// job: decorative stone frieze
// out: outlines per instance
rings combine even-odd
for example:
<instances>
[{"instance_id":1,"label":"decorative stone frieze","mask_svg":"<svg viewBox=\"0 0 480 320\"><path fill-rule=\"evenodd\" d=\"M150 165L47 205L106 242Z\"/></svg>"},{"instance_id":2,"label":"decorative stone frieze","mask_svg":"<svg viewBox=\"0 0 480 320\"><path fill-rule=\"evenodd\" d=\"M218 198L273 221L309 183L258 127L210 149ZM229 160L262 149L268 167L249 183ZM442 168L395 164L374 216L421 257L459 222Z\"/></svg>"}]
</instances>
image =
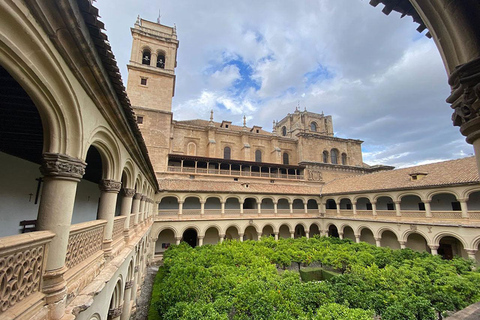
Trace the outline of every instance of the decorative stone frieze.
<instances>
[{"instance_id":1,"label":"decorative stone frieze","mask_svg":"<svg viewBox=\"0 0 480 320\"><path fill-rule=\"evenodd\" d=\"M128 281L125 283L125 290L129 289L133 287L134 281L132 280Z\"/></svg>"},{"instance_id":2,"label":"decorative stone frieze","mask_svg":"<svg viewBox=\"0 0 480 320\"><path fill-rule=\"evenodd\" d=\"M85 173L86 163L80 160L63 154L51 153L44 153L43 156L42 164L40 168L41 173L45 176L54 176L72 178L77 179L81 179Z\"/></svg>"},{"instance_id":3,"label":"decorative stone frieze","mask_svg":"<svg viewBox=\"0 0 480 320\"><path fill-rule=\"evenodd\" d=\"M121 182L120 182L113 180L107 179L105 179L100 181L99 186L100 190L106 192L114 192L118 193L120 191L121 187Z\"/></svg>"},{"instance_id":4,"label":"decorative stone frieze","mask_svg":"<svg viewBox=\"0 0 480 320\"><path fill-rule=\"evenodd\" d=\"M134 198L134 200L140 200L142 198L142 194L140 193L135 193Z\"/></svg>"},{"instance_id":5,"label":"decorative stone frieze","mask_svg":"<svg viewBox=\"0 0 480 320\"><path fill-rule=\"evenodd\" d=\"M123 192L123 196L130 198L134 197L135 193L135 189L123 188L122 190Z\"/></svg>"},{"instance_id":6,"label":"decorative stone frieze","mask_svg":"<svg viewBox=\"0 0 480 320\"><path fill-rule=\"evenodd\" d=\"M307 166L308 176L308 180L310 181L314 181L323 182L322 174L320 168L315 166Z\"/></svg>"},{"instance_id":7,"label":"decorative stone frieze","mask_svg":"<svg viewBox=\"0 0 480 320\"><path fill-rule=\"evenodd\" d=\"M141 197L141 201L146 201L147 197L142 195Z\"/></svg>"},{"instance_id":8,"label":"decorative stone frieze","mask_svg":"<svg viewBox=\"0 0 480 320\"><path fill-rule=\"evenodd\" d=\"M119 317L122 313L122 311L123 307L121 306L117 307L119 308L109 309L108 315L111 317L109 318L115 318Z\"/></svg>"},{"instance_id":9,"label":"decorative stone frieze","mask_svg":"<svg viewBox=\"0 0 480 320\"><path fill-rule=\"evenodd\" d=\"M480 137L480 64L480 57L469 62L456 67L449 77L449 84L452 88L452 93L446 100L451 106L454 111L452 118L454 126L459 126L461 133L467 137L467 142L471 143Z\"/></svg>"}]
</instances>

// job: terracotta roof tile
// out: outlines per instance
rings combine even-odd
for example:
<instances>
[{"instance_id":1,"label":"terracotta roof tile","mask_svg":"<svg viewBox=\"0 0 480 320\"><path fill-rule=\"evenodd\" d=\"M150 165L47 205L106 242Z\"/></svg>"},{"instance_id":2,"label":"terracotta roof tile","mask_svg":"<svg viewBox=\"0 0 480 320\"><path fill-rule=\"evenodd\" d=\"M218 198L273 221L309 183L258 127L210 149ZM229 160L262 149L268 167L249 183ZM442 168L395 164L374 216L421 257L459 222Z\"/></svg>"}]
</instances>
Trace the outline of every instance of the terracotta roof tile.
<instances>
[{"instance_id":1,"label":"terracotta roof tile","mask_svg":"<svg viewBox=\"0 0 480 320\"><path fill-rule=\"evenodd\" d=\"M344 193L353 193L382 190L411 189L461 184L476 183L480 182L475 156L465 158L400 169L350 177L341 179L334 180L325 184L321 191L323 195L339 194ZM427 174L423 178L416 180L412 180L410 174L421 173Z\"/></svg>"},{"instance_id":2,"label":"terracotta roof tile","mask_svg":"<svg viewBox=\"0 0 480 320\"><path fill-rule=\"evenodd\" d=\"M180 124L190 125L204 127L208 127L210 122L207 120L197 119L193 119L195 120L191 120L177 121L176 122ZM238 131L243 131L244 127L235 125L232 124L227 130ZM272 135L272 133L264 130L260 128L260 134L268 135ZM221 128L221 123L217 122L213 122L216 128ZM249 132L253 128L249 127L246 127L246 131Z\"/></svg>"}]
</instances>

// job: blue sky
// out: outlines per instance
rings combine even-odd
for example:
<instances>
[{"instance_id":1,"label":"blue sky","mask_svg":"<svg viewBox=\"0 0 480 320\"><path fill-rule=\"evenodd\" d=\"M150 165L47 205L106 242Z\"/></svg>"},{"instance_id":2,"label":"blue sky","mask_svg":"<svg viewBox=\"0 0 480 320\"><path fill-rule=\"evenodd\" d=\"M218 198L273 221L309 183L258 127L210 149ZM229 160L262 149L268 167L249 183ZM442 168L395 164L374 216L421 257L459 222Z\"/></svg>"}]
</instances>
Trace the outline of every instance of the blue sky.
<instances>
[{"instance_id":1,"label":"blue sky","mask_svg":"<svg viewBox=\"0 0 480 320\"><path fill-rule=\"evenodd\" d=\"M255 1L187 0L138 1L130 0L102 0L95 3L106 26L106 31L125 81L127 77L126 65L129 59L131 43L130 29L139 14L144 19L155 21L161 8L161 23L177 27L179 46L175 97L173 103L174 118L178 120L201 118L208 119L213 108L216 121L229 120L241 126L245 114L248 126L258 125L271 131L273 120L279 120L294 110L297 105L310 111L332 115L335 134L340 137L363 140L364 162L371 164L386 164L400 167L467 156L473 153L473 148L465 143L457 128L453 127L450 120L451 110L444 100L449 94L446 74L434 42L416 31L417 25L408 17L401 19L399 14L394 12L387 16L364 0Z\"/></svg>"}]
</instances>

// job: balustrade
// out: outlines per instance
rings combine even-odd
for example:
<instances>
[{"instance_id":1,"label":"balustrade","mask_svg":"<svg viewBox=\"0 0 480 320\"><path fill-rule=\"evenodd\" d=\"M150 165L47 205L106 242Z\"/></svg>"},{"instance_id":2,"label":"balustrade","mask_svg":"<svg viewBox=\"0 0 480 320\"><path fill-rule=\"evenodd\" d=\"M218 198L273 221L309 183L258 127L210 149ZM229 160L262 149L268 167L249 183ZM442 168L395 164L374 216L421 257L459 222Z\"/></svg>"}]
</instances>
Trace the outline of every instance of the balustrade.
<instances>
[{"instance_id":1,"label":"balustrade","mask_svg":"<svg viewBox=\"0 0 480 320\"><path fill-rule=\"evenodd\" d=\"M294 180L303 180L304 176L303 173L291 174L281 174L277 172L258 172L247 170L236 170L212 168L198 168L175 166L168 166L167 169L168 172L194 173L200 174L219 175L242 176L246 176L268 178L276 178Z\"/></svg>"},{"instance_id":2,"label":"balustrade","mask_svg":"<svg viewBox=\"0 0 480 320\"><path fill-rule=\"evenodd\" d=\"M77 224L71 226L67 249L66 259L65 263L67 268L71 268L85 260L98 251L102 250L104 230L106 224L106 220L98 220Z\"/></svg>"},{"instance_id":3,"label":"balustrade","mask_svg":"<svg viewBox=\"0 0 480 320\"><path fill-rule=\"evenodd\" d=\"M121 237L122 237L124 228L125 228L125 222L126 216L118 216L114 218L114 224L113 228L112 239L115 240Z\"/></svg>"}]
</instances>

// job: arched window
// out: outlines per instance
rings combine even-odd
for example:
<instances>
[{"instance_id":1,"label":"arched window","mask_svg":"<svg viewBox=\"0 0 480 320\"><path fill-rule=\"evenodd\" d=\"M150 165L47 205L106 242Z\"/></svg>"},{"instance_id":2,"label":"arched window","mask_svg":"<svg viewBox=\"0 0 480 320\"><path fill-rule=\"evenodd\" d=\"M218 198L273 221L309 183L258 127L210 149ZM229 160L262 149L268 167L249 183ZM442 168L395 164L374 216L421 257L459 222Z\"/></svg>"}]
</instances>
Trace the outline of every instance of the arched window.
<instances>
[{"instance_id":1,"label":"arched window","mask_svg":"<svg viewBox=\"0 0 480 320\"><path fill-rule=\"evenodd\" d=\"M312 122L310 125L310 130L314 132L318 131L317 130L317 124L316 122Z\"/></svg>"},{"instance_id":2,"label":"arched window","mask_svg":"<svg viewBox=\"0 0 480 320\"><path fill-rule=\"evenodd\" d=\"M256 150L255 153L255 162L262 162L262 154L261 150Z\"/></svg>"},{"instance_id":3,"label":"arched window","mask_svg":"<svg viewBox=\"0 0 480 320\"><path fill-rule=\"evenodd\" d=\"M286 153L283 153L283 164L288 165L289 163L289 157L288 153L284 152Z\"/></svg>"},{"instance_id":4,"label":"arched window","mask_svg":"<svg viewBox=\"0 0 480 320\"><path fill-rule=\"evenodd\" d=\"M341 157L342 159L342 165L347 165L347 157L346 153L342 153Z\"/></svg>"},{"instance_id":5,"label":"arched window","mask_svg":"<svg viewBox=\"0 0 480 320\"><path fill-rule=\"evenodd\" d=\"M192 142L190 142L187 146L187 154L190 155L195 156L196 154L196 144Z\"/></svg>"},{"instance_id":6,"label":"arched window","mask_svg":"<svg viewBox=\"0 0 480 320\"><path fill-rule=\"evenodd\" d=\"M326 151L323 151L323 161L324 163L328 163L328 160L329 156L328 151L324 150Z\"/></svg>"},{"instance_id":7,"label":"arched window","mask_svg":"<svg viewBox=\"0 0 480 320\"><path fill-rule=\"evenodd\" d=\"M286 136L287 134L287 129L284 125L282 128L282 136Z\"/></svg>"},{"instance_id":8,"label":"arched window","mask_svg":"<svg viewBox=\"0 0 480 320\"><path fill-rule=\"evenodd\" d=\"M334 164L338 164L338 150L336 149L332 149L331 152L331 163Z\"/></svg>"},{"instance_id":9,"label":"arched window","mask_svg":"<svg viewBox=\"0 0 480 320\"><path fill-rule=\"evenodd\" d=\"M160 68L164 69L165 67L165 55L160 53L159 53L157 57L157 60L156 65L159 69Z\"/></svg>"},{"instance_id":10,"label":"arched window","mask_svg":"<svg viewBox=\"0 0 480 320\"><path fill-rule=\"evenodd\" d=\"M142 58L142 64L146 65L150 65L151 55L151 54L150 50L146 49L143 51Z\"/></svg>"},{"instance_id":11,"label":"arched window","mask_svg":"<svg viewBox=\"0 0 480 320\"><path fill-rule=\"evenodd\" d=\"M224 159L231 159L231 148L227 146L227 147L224 148Z\"/></svg>"}]
</instances>

